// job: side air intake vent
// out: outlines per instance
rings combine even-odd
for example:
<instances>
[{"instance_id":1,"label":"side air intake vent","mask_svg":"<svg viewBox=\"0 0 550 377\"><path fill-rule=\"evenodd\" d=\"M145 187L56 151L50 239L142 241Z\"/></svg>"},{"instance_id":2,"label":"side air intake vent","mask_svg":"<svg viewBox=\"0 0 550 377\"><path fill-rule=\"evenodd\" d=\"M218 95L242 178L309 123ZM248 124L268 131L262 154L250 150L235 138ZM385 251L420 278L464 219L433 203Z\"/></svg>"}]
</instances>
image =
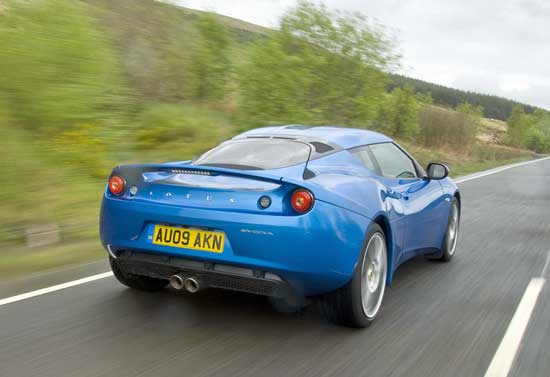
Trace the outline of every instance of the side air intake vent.
<instances>
[{"instance_id":1,"label":"side air intake vent","mask_svg":"<svg viewBox=\"0 0 550 377\"><path fill-rule=\"evenodd\" d=\"M303 175L303 179L306 180L313 178L316 176L314 172L306 168L304 171Z\"/></svg>"},{"instance_id":2,"label":"side air intake vent","mask_svg":"<svg viewBox=\"0 0 550 377\"><path fill-rule=\"evenodd\" d=\"M316 152L320 154L322 154L330 151L334 149L334 148L329 145L326 144L321 142L311 142L310 144L314 146Z\"/></svg>"}]
</instances>

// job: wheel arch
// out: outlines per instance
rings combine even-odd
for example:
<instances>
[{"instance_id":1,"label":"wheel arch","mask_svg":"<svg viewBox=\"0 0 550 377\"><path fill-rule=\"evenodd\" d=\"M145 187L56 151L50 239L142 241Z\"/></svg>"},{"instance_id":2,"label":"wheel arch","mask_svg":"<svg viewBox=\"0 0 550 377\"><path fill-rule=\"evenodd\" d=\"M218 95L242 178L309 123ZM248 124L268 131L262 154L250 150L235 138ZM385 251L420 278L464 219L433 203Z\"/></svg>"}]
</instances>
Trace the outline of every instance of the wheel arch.
<instances>
[{"instance_id":1,"label":"wheel arch","mask_svg":"<svg viewBox=\"0 0 550 377\"><path fill-rule=\"evenodd\" d=\"M456 190L454 194L454 197L457 199L459 207L459 212L461 209L461 196L459 190Z\"/></svg>"},{"instance_id":2,"label":"wheel arch","mask_svg":"<svg viewBox=\"0 0 550 377\"><path fill-rule=\"evenodd\" d=\"M385 236L387 247L387 274L386 283L388 286L391 282L393 277L393 267L394 245L393 234L390 223L388 219L384 214L380 214L372 221L375 223L383 230Z\"/></svg>"}]
</instances>

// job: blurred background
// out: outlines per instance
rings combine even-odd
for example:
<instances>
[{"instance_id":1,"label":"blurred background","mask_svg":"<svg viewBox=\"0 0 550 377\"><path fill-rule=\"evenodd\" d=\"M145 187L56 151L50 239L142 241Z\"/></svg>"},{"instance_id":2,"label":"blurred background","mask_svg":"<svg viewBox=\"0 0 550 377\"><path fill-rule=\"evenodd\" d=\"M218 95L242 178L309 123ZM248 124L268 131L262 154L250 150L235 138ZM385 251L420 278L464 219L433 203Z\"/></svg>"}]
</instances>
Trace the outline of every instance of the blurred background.
<instances>
[{"instance_id":1,"label":"blurred background","mask_svg":"<svg viewBox=\"0 0 550 377\"><path fill-rule=\"evenodd\" d=\"M98 211L106 180L113 166L125 163L175 161L190 158L241 131L264 125L297 123L338 125L372 129L391 135L424 164L433 160L449 163L453 177L528 158L550 151L550 116L547 111L499 97L453 89L400 75L399 43L384 26L361 15L332 11L319 3L299 2L285 12L276 28L266 28L227 17L151 0L0 0L0 160L0 279L11 278L60 266L86 262L105 257L98 239Z\"/></svg>"}]
</instances>

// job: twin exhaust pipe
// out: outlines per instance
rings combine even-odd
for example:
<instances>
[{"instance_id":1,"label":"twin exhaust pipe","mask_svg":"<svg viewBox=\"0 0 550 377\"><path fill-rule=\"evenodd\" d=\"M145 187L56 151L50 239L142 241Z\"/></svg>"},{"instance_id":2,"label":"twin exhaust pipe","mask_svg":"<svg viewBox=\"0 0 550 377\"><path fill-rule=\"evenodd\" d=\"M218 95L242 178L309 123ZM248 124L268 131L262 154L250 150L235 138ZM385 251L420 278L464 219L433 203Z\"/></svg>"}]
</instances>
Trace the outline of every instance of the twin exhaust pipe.
<instances>
[{"instance_id":1,"label":"twin exhaust pipe","mask_svg":"<svg viewBox=\"0 0 550 377\"><path fill-rule=\"evenodd\" d=\"M185 275L181 274L175 274L177 275L172 275L169 279L170 286L176 290L180 290L184 289L191 293L195 293L204 288L203 284L201 282L199 278L193 277L189 277Z\"/></svg>"}]
</instances>

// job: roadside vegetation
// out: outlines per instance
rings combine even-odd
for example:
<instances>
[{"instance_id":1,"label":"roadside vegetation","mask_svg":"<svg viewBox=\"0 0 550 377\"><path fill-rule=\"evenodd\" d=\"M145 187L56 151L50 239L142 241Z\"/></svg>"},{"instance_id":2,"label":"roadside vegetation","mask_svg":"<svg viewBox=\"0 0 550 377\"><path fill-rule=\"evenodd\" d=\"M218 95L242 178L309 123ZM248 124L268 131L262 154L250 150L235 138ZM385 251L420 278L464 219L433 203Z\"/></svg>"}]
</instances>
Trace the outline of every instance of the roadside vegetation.
<instances>
[{"instance_id":1,"label":"roadside vegetation","mask_svg":"<svg viewBox=\"0 0 550 377\"><path fill-rule=\"evenodd\" d=\"M510 145L517 147L530 149L539 153L546 153L550 152L550 113L541 110L537 110L530 114L526 113L523 106L516 106L513 110L511 115L507 122L508 126L508 130L505 141Z\"/></svg>"},{"instance_id":2,"label":"roadside vegetation","mask_svg":"<svg viewBox=\"0 0 550 377\"><path fill-rule=\"evenodd\" d=\"M295 123L340 125L372 129L390 134L415 154L424 165L433 159L449 163L454 176L531 157L532 151L547 152L550 148L550 117L545 111L515 108L508 121L509 133L501 122L487 127L487 109L461 101L450 108L409 84L395 85L391 74L400 65L394 41L384 28L359 15L331 12L321 5L303 2L284 16L276 32L212 14L187 10L151 0L6 0L0 10L0 117L2 174L0 178L0 278L102 257L97 232L98 211L106 179L114 165L131 162L153 162L189 159L239 131L263 125ZM51 236L64 246L49 245L29 247L29 240L44 227L59 234Z\"/></svg>"}]
</instances>

